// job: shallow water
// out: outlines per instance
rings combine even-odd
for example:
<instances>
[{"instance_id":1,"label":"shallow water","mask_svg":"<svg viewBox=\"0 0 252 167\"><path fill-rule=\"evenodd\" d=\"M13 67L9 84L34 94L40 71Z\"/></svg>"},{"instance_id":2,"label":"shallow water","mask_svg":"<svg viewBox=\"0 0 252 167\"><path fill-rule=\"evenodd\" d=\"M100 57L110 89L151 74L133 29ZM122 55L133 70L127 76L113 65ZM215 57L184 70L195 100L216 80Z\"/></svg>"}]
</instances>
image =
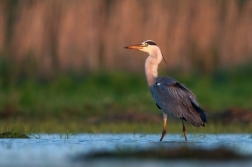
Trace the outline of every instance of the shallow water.
<instances>
[{"instance_id":1,"label":"shallow water","mask_svg":"<svg viewBox=\"0 0 252 167\"><path fill-rule=\"evenodd\" d=\"M163 142L159 142L160 134L93 134L63 135L55 134L51 135L45 134L40 134L38 135L32 135L30 139L0 139L0 166L79 166L156 166L167 166L168 163L172 166L202 166L202 162L206 166L235 166L239 165L246 166L252 166L252 159L236 161L212 161L208 162L200 160L166 160L134 159L107 159L103 158L80 161L74 161L73 158L79 155L102 151L111 151L125 148L134 150L159 147L174 148L184 146L195 148L213 149L219 147L225 147L233 150L242 155L252 155L252 134L220 134L216 135L208 134L197 135L193 134L188 134L188 142L184 143L184 137L180 134L170 134L166 135Z\"/></svg>"}]
</instances>

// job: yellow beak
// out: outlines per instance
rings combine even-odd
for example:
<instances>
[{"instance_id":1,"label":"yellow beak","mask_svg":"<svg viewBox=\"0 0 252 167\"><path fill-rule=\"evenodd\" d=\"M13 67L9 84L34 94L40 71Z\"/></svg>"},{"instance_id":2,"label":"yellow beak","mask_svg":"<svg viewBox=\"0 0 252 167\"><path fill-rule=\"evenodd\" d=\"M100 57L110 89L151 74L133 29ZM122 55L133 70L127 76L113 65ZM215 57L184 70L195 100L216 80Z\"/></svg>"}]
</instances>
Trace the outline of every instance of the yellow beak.
<instances>
[{"instance_id":1,"label":"yellow beak","mask_svg":"<svg viewBox=\"0 0 252 167\"><path fill-rule=\"evenodd\" d=\"M126 49L141 49L145 46L142 44L138 44L136 45L132 45L124 47Z\"/></svg>"}]
</instances>

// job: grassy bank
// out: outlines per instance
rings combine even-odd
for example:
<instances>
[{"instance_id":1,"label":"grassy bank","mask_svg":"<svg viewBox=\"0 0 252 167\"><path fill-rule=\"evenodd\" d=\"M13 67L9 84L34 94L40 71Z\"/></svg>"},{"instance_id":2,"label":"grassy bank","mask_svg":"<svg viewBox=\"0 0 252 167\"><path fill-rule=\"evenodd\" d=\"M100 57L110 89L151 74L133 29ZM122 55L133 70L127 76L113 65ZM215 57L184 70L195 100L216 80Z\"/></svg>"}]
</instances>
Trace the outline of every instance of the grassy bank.
<instances>
[{"instance_id":1,"label":"grassy bank","mask_svg":"<svg viewBox=\"0 0 252 167\"><path fill-rule=\"evenodd\" d=\"M122 112L126 110L132 110L150 112L156 112L158 111L150 95L143 75L128 74L119 72L117 73L112 73L94 74L81 77L65 76L60 76L49 82L41 82L37 80L26 79L21 80L16 83L6 85L0 84L0 108L1 112L7 110L11 112L28 112L33 113L44 112L54 113L67 111L75 113L75 112L79 112L85 115L101 114L105 112ZM192 76L172 75L177 79L193 91L202 107L212 112L219 111L233 106L243 108L252 109L252 91L251 87L252 79L248 73L244 75L242 72L229 76L229 74L221 73L211 76L202 76L194 75Z\"/></svg>"},{"instance_id":2,"label":"grassy bank","mask_svg":"<svg viewBox=\"0 0 252 167\"><path fill-rule=\"evenodd\" d=\"M59 133L66 134L89 133L154 133L161 134L162 130L162 120L158 123L144 122L109 122L89 123L84 120L76 119L63 120L59 120L52 118L46 121L39 121L38 119L29 121L20 119L16 120L12 119L1 121L0 126L0 132L17 132L29 134L38 133ZM235 133L251 133L251 124L232 124L224 125L220 123L213 123L209 122L205 127L196 128L188 123L185 124L188 134L204 134ZM167 122L167 133L177 133L183 135L182 130L182 126L181 121L172 122Z\"/></svg>"},{"instance_id":3,"label":"grassy bank","mask_svg":"<svg viewBox=\"0 0 252 167\"><path fill-rule=\"evenodd\" d=\"M135 121L131 122L124 121L110 122L106 115L120 115L124 113L146 113L161 116L161 111L157 108L150 95L143 75L131 74L120 72L114 72L112 73L100 73L78 77L71 75L67 75L57 77L50 81L42 81L34 79L21 79L17 82L6 85L1 79L0 90L0 127L1 131L9 129L17 129L26 132L44 132L49 133L70 131L74 133L83 132L99 133L100 132L144 132L159 133L163 123L158 121L151 122L145 121L139 122ZM252 109L252 88L251 90L252 77L249 77L251 69L249 67L236 71L219 71L210 76L206 76L194 74L189 76L173 73L173 77L177 79L193 91L196 95L202 107L209 113L215 113L233 107L248 109ZM232 125L224 126L212 122L210 117L210 123L204 128L192 128L191 132L205 132L209 133L230 132L248 132L246 125L236 126ZM180 123L168 124L171 133L180 133L181 127ZM105 120L100 119L96 122L97 118L105 118Z\"/></svg>"}]
</instances>

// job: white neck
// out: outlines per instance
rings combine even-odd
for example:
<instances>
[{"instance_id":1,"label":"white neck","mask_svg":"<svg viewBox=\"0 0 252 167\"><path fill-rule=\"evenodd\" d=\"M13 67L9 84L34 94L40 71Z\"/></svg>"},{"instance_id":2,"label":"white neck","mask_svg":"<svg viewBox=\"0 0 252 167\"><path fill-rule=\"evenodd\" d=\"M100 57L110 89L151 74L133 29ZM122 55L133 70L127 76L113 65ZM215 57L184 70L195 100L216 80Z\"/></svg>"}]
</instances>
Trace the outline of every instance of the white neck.
<instances>
[{"instance_id":1,"label":"white neck","mask_svg":"<svg viewBox=\"0 0 252 167\"><path fill-rule=\"evenodd\" d=\"M156 48L151 51L153 52L149 52L149 56L146 60L145 63L145 73L147 81L149 87L154 85L156 82L156 80L158 76L158 66L160 62L161 62L163 57L162 56L160 49L157 46Z\"/></svg>"}]
</instances>

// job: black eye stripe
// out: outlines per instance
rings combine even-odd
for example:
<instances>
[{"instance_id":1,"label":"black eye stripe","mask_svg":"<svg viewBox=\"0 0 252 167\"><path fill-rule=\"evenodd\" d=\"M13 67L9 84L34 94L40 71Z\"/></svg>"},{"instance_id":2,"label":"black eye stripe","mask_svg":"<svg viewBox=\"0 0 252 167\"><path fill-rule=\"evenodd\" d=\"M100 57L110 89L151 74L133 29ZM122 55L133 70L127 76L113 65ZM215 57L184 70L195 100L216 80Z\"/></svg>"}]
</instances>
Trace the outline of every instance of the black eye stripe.
<instances>
[{"instance_id":1,"label":"black eye stripe","mask_svg":"<svg viewBox=\"0 0 252 167\"><path fill-rule=\"evenodd\" d=\"M152 41L146 41L145 43L149 44L150 45L155 45L157 44Z\"/></svg>"}]
</instances>

